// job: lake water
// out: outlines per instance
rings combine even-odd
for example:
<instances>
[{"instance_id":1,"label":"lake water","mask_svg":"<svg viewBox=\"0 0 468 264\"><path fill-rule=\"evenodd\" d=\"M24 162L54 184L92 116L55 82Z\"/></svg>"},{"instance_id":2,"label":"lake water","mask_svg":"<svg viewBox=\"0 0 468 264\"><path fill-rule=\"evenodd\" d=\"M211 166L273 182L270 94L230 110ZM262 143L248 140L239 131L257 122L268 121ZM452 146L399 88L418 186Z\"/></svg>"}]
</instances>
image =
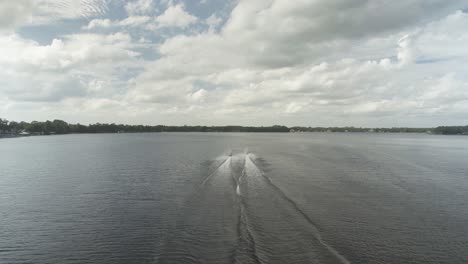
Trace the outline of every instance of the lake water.
<instances>
[{"instance_id":1,"label":"lake water","mask_svg":"<svg viewBox=\"0 0 468 264\"><path fill-rule=\"evenodd\" d=\"M0 139L0 263L99 263L351 263L468 263L468 137L406 134L324 134L162 133L158 134L118 134L53 136Z\"/></svg>"}]
</instances>

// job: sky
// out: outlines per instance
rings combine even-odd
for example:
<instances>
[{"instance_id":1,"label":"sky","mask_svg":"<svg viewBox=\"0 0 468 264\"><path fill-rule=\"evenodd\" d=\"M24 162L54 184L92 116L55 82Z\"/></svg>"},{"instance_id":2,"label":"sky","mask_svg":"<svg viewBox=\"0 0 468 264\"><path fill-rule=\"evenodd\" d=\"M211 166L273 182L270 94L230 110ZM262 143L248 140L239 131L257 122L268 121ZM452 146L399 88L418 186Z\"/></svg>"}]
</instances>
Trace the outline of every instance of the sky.
<instances>
[{"instance_id":1,"label":"sky","mask_svg":"<svg viewBox=\"0 0 468 264\"><path fill-rule=\"evenodd\" d=\"M468 125L468 2L464 0L231 0L31 0L0 0L0 117L20 121L61 119L71 123L106 123L188 125L300 125L304 126L429 127L443 125Z\"/></svg>"}]
</instances>

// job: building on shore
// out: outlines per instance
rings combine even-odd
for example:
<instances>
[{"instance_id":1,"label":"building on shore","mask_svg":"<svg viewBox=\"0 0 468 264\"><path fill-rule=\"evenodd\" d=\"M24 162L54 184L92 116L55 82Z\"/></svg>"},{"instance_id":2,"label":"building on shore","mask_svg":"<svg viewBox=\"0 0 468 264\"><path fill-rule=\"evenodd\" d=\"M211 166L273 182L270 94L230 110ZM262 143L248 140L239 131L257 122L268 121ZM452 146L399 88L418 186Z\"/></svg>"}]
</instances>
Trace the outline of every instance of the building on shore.
<instances>
[{"instance_id":1,"label":"building on shore","mask_svg":"<svg viewBox=\"0 0 468 264\"><path fill-rule=\"evenodd\" d=\"M17 135L22 136L30 136L30 133L24 130L22 131Z\"/></svg>"}]
</instances>

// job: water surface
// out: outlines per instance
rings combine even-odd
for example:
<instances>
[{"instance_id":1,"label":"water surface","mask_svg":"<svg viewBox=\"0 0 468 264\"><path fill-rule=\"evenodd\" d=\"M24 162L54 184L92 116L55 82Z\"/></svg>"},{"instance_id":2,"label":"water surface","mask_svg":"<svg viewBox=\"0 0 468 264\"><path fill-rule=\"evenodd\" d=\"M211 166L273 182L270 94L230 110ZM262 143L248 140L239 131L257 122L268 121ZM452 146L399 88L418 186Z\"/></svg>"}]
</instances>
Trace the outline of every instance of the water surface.
<instances>
[{"instance_id":1,"label":"water surface","mask_svg":"<svg viewBox=\"0 0 468 264\"><path fill-rule=\"evenodd\" d=\"M468 137L406 134L323 134L162 133L146 134L71 135L4 139L0 140L0 263L293 263L468 263Z\"/></svg>"}]
</instances>

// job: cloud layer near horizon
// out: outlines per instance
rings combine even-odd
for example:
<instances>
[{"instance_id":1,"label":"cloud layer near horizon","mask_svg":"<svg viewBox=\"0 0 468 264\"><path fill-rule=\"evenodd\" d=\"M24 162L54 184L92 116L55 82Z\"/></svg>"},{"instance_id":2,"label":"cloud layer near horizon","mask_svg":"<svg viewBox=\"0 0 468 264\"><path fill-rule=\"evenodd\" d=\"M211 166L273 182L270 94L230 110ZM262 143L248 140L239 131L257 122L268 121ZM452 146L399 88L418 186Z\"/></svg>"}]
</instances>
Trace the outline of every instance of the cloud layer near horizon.
<instances>
[{"instance_id":1,"label":"cloud layer near horizon","mask_svg":"<svg viewBox=\"0 0 468 264\"><path fill-rule=\"evenodd\" d=\"M240 0L228 3L216 0L206 0L198 3L169 0L108 1L104 0L57 1L43 0L19 0L0 3L0 94L0 116L11 119L24 120L60 118L72 122L102 122L225 125L223 124L264 125L276 124L318 126L428 126L468 123L468 48L468 18L466 1L424 0L392 1L345 0L309 1L265 0Z\"/></svg>"}]
</instances>

